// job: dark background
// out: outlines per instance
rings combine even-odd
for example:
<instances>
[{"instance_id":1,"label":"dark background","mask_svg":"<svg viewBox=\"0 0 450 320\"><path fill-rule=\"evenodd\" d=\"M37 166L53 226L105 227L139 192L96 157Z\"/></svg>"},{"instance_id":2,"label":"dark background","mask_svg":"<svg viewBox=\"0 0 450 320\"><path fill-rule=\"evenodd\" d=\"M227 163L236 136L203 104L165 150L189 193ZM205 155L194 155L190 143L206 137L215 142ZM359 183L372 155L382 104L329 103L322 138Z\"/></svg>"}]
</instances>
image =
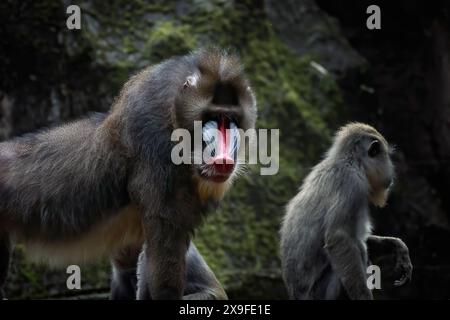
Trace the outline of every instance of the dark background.
<instances>
[{"instance_id":1,"label":"dark background","mask_svg":"<svg viewBox=\"0 0 450 320\"><path fill-rule=\"evenodd\" d=\"M285 204L293 196L309 168L319 161L336 128L350 121L364 121L378 128L397 149L395 159L399 180L387 207L373 212L376 233L401 237L409 246L414 269L412 282L401 289L387 285L377 294L381 298L399 298L448 299L450 295L450 253L446 246L450 241L450 3L446 1L370 1L319 0L213 1L192 0L168 1L9 1L0 1L0 140L78 117L90 111L106 111L128 77L142 68L176 54L183 54L197 47L210 44L236 48L240 52L258 98L259 116L258 126L262 128L280 128L280 171L276 176L260 177L256 166L240 179L217 213L211 216L196 236L196 243L232 298L285 298L285 293L280 277L278 251L278 231ZM82 268L82 292L70 292L65 288L66 270L52 270L24 261L26 249L17 246L6 292L9 298L84 297L103 297L108 288L109 267L106 261ZM82 30L67 30L66 25L66 6L77 3L81 8ZM371 3L381 7L381 30L368 30L366 9ZM317 63L325 69L325 74L316 68Z\"/></svg>"}]
</instances>

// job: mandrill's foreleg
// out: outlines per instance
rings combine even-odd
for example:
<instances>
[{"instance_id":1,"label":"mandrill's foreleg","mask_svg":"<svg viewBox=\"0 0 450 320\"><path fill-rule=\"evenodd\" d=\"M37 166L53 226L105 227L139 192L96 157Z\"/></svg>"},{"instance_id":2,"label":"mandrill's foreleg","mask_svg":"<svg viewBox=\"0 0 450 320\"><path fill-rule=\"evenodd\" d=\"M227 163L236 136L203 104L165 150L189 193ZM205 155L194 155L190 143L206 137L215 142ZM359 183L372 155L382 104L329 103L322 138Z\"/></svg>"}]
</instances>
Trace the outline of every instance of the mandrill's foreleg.
<instances>
[{"instance_id":1,"label":"mandrill's foreleg","mask_svg":"<svg viewBox=\"0 0 450 320\"><path fill-rule=\"evenodd\" d=\"M185 257L190 240L188 230L176 227L171 223L160 217L147 219L146 238L146 244L144 249L144 253L147 258L140 267L143 272L139 279L139 289L137 295L137 299L148 299L163 300L182 299L184 291L185 281Z\"/></svg>"}]
</instances>

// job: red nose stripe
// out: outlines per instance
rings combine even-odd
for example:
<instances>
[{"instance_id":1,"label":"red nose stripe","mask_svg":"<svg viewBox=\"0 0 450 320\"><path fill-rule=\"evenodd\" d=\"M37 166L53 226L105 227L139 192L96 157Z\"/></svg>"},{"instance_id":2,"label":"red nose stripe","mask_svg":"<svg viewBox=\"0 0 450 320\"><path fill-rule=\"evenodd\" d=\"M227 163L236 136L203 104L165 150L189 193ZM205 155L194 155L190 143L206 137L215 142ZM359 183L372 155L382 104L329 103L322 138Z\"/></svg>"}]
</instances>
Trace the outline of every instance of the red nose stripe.
<instances>
[{"instance_id":1,"label":"red nose stripe","mask_svg":"<svg viewBox=\"0 0 450 320\"><path fill-rule=\"evenodd\" d=\"M219 147L218 145L219 152L217 156L213 158L213 163L216 170L220 173L225 174L229 173L233 170L234 166L234 160L228 154L229 146L229 142L227 138L226 125L226 121L223 117L220 122L218 128L220 133L219 142Z\"/></svg>"},{"instance_id":2,"label":"red nose stripe","mask_svg":"<svg viewBox=\"0 0 450 320\"><path fill-rule=\"evenodd\" d=\"M226 125L225 120L226 119L222 118L219 125L220 138L219 139L219 146L220 152L218 156L221 157L219 156L227 157L228 144L226 132Z\"/></svg>"}]
</instances>

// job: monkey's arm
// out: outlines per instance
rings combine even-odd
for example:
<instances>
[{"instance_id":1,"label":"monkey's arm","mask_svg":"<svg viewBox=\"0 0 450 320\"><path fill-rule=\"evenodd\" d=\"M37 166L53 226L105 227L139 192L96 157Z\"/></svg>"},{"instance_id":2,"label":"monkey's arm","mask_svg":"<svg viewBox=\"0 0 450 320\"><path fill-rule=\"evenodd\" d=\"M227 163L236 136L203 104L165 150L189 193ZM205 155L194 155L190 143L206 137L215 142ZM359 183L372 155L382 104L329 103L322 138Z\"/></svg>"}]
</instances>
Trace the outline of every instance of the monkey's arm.
<instances>
[{"instance_id":1,"label":"monkey's arm","mask_svg":"<svg viewBox=\"0 0 450 320\"><path fill-rule=\"evenodd\" d=\"M376 264L385 264L383 260L387 260L391 261L395 259L393 271L395 279L394 284L396 286L401 286L411 280L413 267L410 259L408 247L406 245L401 239L393 237L388 237L372 235L367 238L367 244L370 260ZM390 271L391 268L387 267Z\"/></svg>"},{"instance_id":2,"label":"monkey's arm","mask_svg":"<svg viewBox=\"0 0 450 320\"><path fill-rule=\"evenodd\" d=\"M368 289L366 281L366 274L365 265L363 261L363 253L358 245L357 240L353 238L343 229L337 229L337 230L326 236L326 242L325 247L330 259L332 267L340 279L350 299L354 300L358 299L365 300L373 300L372 292Z\"/></svg>"},{"instance_id":3,"label":"monkey's arm","mask_svg":"<svg viewBox=\"0 0 450 320\"><path fill-rule=\"evenodd\" d=\"M129 190L132 201L140 207L143 227L146 259L141 268L142 275L138 278L138 287L143 290L138 290L137 299L144 299L151 298L157 300L165 300L182 299L185 282L185 258L195 221L187 201L185 197L189 196L186 191L177 198L173 195L176 201L167 199L172 183L172 169L169 160L162 156L160 157L149 158L147 162L141 160L136 167L129 184ZM152 172L151 168L160 168Z\"/></svg>"},{"instance_id":4,"label":"monkey's arm","mask_svg":"<svg viewBox=\"0 0 450 320\"><path fill-rule=\"evenodd\" d=\"M227 296L224 290L212 271L207 264L193 243L191 242L186 258L186 285L183 299L188 300L228 300Z\"/></svg>"},{"instance_id":5,"label":"monkey's arm","mask_svg":"<svg viewBox=\"0 0 450 320\"><path fill-rule=\"evenodd\" d=\"M159 217L148 218L147 225L145 229L146 236L145 245L145 253L147 257L145 272L149 275L146 277L141 277L140 280L148 282L139 286L148 286L148 291L153 300L166 300L181 299L183 296L183 291L185 283L185 257L189 243L189 233L181 228L177 229L173 224ZM138 295L138 299L143 298Z\"/></svg>"}]
</instances>

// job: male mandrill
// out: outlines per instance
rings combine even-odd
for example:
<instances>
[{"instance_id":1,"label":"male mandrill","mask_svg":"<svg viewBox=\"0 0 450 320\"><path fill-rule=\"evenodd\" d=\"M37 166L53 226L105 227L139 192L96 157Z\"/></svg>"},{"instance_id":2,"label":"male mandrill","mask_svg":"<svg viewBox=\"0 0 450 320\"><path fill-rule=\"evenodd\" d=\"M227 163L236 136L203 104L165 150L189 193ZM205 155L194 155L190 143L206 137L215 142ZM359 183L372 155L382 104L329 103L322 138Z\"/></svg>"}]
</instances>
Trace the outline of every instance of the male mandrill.
<instances>
[{"instance_id":1,"label":"male mandrill","mask_svg":"<svg viewBox=\"0 0 450 320\"><path fill-rule=\"evenodd\" d=\"M358 123L352 123L345 126L337 133L332 146L324 158L305 179L299 193L290 201L281 229L281 256L283 277L291 299L372 299L372 294L366 283L367 279L366 269L368 262L367 248L384 246L394 247L402 278L394 284L401 285L410 278L412 269L407 246L399 238L372 236L368 202L381 207L386 203L388 192L393 183L394 170L390 157L390 147L381 134L370 126Z\"/></svg>"},{"instance_id":2,"label":"male mandrill","mask_svg":"<svg viewBox=\"0 0 450 320\"><path fill-rule=\"evenodd\" d=\"M0 144L0 287L4 284L12 244L18 242L26 243L30 254L53 265L79 264L105 254L111 257L114 271L111 297L126 298L135 295L132 283L133 272L126 272L130 268L135 268L142 246L145 242L139 280L139 298L166 299L181 299L186 292L190 299L197 288L202 289L205 281L219 287L208 298L226 298L224 292L196 249L190 243L191 236L210 207L216 206L232 182L237 166L237 148L231 146L227 135L219 135L215 142L219 151L208 163L174 165L170 157L174 142L170 141L173 130L181 128L193 131L195 121L212 124L222 132L235 128L246 130L254 127L256 119L256 102L248 81L237 56L217 49L198 50L190 55L173 58L147 69L128 80L109 113L94 115L82 120L14 139ZM185 278L201 285L185 284Z\"/></svg>"}]
</instances>

